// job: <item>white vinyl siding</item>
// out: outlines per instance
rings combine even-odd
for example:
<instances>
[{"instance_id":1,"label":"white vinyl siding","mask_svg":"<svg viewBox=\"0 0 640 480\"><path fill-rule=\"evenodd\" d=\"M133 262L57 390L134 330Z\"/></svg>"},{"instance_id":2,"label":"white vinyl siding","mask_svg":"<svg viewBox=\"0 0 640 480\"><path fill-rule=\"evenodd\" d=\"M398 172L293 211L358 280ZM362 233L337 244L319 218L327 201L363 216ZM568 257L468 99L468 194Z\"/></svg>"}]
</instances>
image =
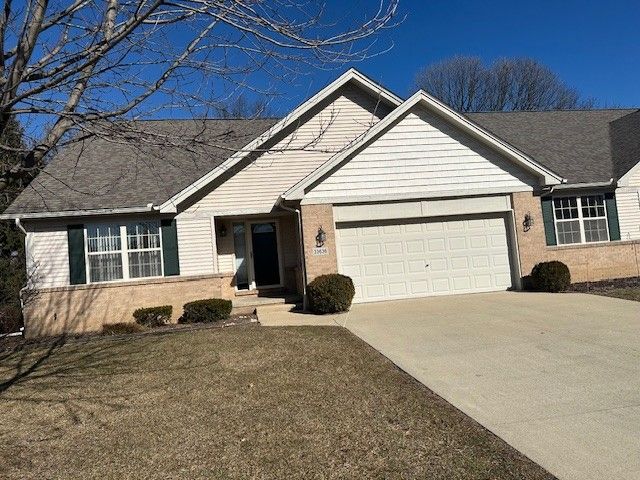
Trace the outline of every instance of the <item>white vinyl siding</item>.
<instances>
[{"instance_id":1,"label":"white vinyl siding","mask_svg":"<svg viewBox=\"0 0 640 480\"><path fill-rule=\"evenodd\" d=\"M623 187L617 189L615 192L619 223L620 228L621 240L631 240L640 239L640 187Z\"/></svg>"},{"instance_id":2,"label":"white vinyl siding","mask_svg":"<svg viewBox=\"0 0 640 480\"><path fill-rule=\"evenodd\" d=\"M310 118L303 118L293 131L263 154L245 165L241 170L187 209L186 213L203 212L270 212L280 195L359 137L388 113L389 109L373 97L353 86L348 85L340 89L337 93L320 111L311 113Z\"/></svg>"},{"instance_id":3,"label":"white vinyl siding","mask_svg":"<svg viewBox=\"0 0 640 480\"><path fill-rule=\"evenodd\" d=\"M356 197L361 196L430 193L495 189L527 190L536 181L512 163L478 141L462 133L434 114L421 107L416 107L363 150L318 184L307 194L306 198Z\"/></svg>"},{"instance_id":4,"label":"white vinyl siding","mask_svg":"<svg viewBox=\"0 0 640 480\"><path fill-rule=\"evenodd\" d=\"M27 231L26 244L26 263L30 284L34 288L43 288L67 286L70 282L69 273L68 238L66 224L48 224L30 224L24 225Z\"/></svg>"},{"instance_id":5,"label":"white vinyl siding","mask_svg":"<svg viewBox=\"0 0 640 480\"><path fill-rule=\"evenodd\" d=\"M203 217L191 218L178 216L176 220L176 224L178 240L178 251L181 276L214 274L215 272L214 245L214 235L212 217Z\"/></svg>"}]
</instances>

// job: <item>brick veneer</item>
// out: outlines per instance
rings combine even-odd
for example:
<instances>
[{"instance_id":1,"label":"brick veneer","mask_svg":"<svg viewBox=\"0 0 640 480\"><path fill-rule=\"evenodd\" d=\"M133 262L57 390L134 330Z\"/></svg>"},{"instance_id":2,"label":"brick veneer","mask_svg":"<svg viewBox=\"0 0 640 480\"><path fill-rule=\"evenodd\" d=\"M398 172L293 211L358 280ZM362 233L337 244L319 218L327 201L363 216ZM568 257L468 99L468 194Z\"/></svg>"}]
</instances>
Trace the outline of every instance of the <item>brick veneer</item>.
<instances>
[{"instance_id":1,"label":"brick veneer","mask_svg":"<svg viewBox=\"0 0 640 480\"><path fill-rule=\"evenodd\" d=\"M334 273L338 272L337 262L335 232L332 204L318 204L316 205L301 205L301 212L303 231L304 252L306 269L307 281L310 282L315 278L323 274ZM325 231L327 239L324 246L328 249L328 255L313 255L312 252L316 245L315 240L319 227Z\"/></svg>"},{"instance_id":2,"label":"brick veneer","mask_svg":"<svg viewBox=\"0 0 640 480\"><path fill-rule=\"evenodd\" d=\"M234 296L233 279L232 274L222 274L193 277L170 277L152 280L94 285L83 285L44 289L30 295L24 309L25 335L29 338L57 335L64 333L81 333L101 330L104 324L133 321L132 312L138 308L172 304L174 322L182 315L182 305L190 301L208 298L226 298L231 300Z\"/></svg>"},{"instance_id":3,"label":"brick veneer","mask_svg":"<svg viewBox=\"0 0 640 480\"><path fill-rule=\"evenodd\" d=\"M604 279L630 277L640 275L640 241L618 241L605 243L567 246L547 246L545 237L540 198L529 192L512 193L513 206L515 215L519 255L523 277L529 275L536 263L543 261L558 260L564 263L569 267L573 282L595 281ZM526 213L530 213L534 220L534 225L525 233L522 223Z\"/></svg>"}]
</instances>

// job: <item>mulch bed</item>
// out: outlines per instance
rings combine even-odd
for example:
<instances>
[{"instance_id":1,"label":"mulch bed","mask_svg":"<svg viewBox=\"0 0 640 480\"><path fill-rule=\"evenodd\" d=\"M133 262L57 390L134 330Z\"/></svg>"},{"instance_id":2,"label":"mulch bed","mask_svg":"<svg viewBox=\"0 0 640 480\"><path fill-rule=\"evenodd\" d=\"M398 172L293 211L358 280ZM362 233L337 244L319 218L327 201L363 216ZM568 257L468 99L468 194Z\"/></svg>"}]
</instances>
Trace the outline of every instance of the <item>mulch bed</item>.
<instances>
[{"instance_id":1,"label":"mulch bed","mask_svg":"<svg viewBox=\"0 0 640 480\"><path fill-rule=\"evenodd\" d=\"M568 291L573 292L588 293L592 293L595 291L604 291L614 289L640 287L640 277L631 277L629 278L622 278L607 280L592 282L583 282L570 284Z\"/></svg>"},{"instance_id":2,"label":"mulch bed","mask_svg":"<svg viewBox=\"0 0 640 480\"><path fill-rule=\"evenodd\" d=\"M220 328L242 325L257 324L258 320L256 314L239 314L232 315L227 319L219 322L207 323L180 324L176 323L168 324L159 327L151 328L141 332L122 334L104 334L100 332L95 332L80 334L71 334L61 337L47 337L31 339L27 339L22 336L0 337L0 352L6 352L17 349L22 349L26 347L35 348L49 345L55 342L65 343L76 342L82 342L100 337L107 337L111 339L129 339L133 337L152 335L161 335L178 332L191 331Z\"/></svg>"}]
</instances>

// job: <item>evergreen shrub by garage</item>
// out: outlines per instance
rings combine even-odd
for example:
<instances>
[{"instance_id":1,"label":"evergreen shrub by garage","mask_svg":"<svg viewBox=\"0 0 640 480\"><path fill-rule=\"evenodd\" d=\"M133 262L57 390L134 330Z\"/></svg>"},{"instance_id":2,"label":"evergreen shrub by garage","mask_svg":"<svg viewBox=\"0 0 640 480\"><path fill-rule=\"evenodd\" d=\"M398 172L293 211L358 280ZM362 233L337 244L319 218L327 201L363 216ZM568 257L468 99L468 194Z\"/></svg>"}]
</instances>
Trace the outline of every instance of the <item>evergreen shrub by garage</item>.
<instances>
[{"instance_id":1,"label":"evergreen shrub by garage","mask_svg":"<svg viewBox=\"0 0 640 480\"><path fill-rule=\"evenodd\" d=\"M155 327L163 325L170 321L172 313L172 305L165 305L163 306L151 307L138 309L133 312L133 317L137 323L149 327Z\"/></svg>"},{"instance_id":2,"label":"evergreen shrub by garage","mask_svg":"<svg viewBox=\"0 0 640 480\"><path fill-rule=\"evenodd\" d=\"M318 277L308 284L307 291L309 306L312 312L319 314L334 313L347 311L350 307L355 293L354 283L350 277L339 274L326 274Z\"/></svg>"},{"instance_id":3,"label":"evergreen shrub by garage","mask_svg":"<svg viewBox=\"0 0 640 480\"><path fill-rule=\"evenodd\" d=\"M531 273L531 280L534 288L539 291L550 292L560 292L566 290L569 286L571 282L571 277L569 269L566 264L559 261L550 261L536 264Z\"/></svg>"},{"instance_id":4,"label":"evergreen shrub by garage","mask_svg":"<svg viewBox=\"0 0 640 480\"><path fill-rule=\"evenodd\" d=\"M229 300L213 298L215 299L210 299L198 300L184 304L184 312L179 323L217 322L216 321L227 319L230 315L232 308L232 302Z\"/></svg>"}]
</instances>

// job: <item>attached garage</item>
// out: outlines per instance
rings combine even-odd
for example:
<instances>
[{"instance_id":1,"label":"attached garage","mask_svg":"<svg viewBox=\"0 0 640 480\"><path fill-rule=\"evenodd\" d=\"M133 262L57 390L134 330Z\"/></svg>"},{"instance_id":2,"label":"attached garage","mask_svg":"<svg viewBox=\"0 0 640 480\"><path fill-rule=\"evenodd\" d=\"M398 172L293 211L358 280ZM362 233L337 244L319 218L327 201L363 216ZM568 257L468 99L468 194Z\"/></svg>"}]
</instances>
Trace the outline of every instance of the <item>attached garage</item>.
<instances>
[{"instance_id":1,"label":"attached garage","mask_svg":"<svg viewBox=\"0 0 640 480\"><path fill-rule=\"evenodd\" d=\"M284 201L299 201L305 210L302 215L307 238L315 237L315 231L326 231L328 247L319 256L314 248L304 260L308 278L335 269L353 279L356 289L355 303L427 296L497 291L520 287L521 277L515 229L530 228L533 219L528 211L516 219L512 203L512 194L535 191L541 186L557 185L562 179L522 153L420 91L375 125L358 141L283 194ZM335 256L330 247L335 233ZM325 210L330 206L333 219Z\"/></svg>"},{"instance_id":2,"label":"attached garage","mask_svg":"<svg viewBox=\"0 0 640 480\"><path fill-rule=\"evenodd\" d=\"M395 212L411 213L414 201L365 208L335 206L337 259L339 272L351 277L356 287L355 302L366 302L436 295L497 291L512 288L516 270L510 232L510 211L458 215L406 218L370 218ZM424 203L434 210L450 210L462 204L453 200ZM506 211L509 200L503 197L482 202L481 208L492 206L499 211L501 204ZM339 219L357 218L370 217L366 220L344 221Z\"/></svg>"}]
</instances>

